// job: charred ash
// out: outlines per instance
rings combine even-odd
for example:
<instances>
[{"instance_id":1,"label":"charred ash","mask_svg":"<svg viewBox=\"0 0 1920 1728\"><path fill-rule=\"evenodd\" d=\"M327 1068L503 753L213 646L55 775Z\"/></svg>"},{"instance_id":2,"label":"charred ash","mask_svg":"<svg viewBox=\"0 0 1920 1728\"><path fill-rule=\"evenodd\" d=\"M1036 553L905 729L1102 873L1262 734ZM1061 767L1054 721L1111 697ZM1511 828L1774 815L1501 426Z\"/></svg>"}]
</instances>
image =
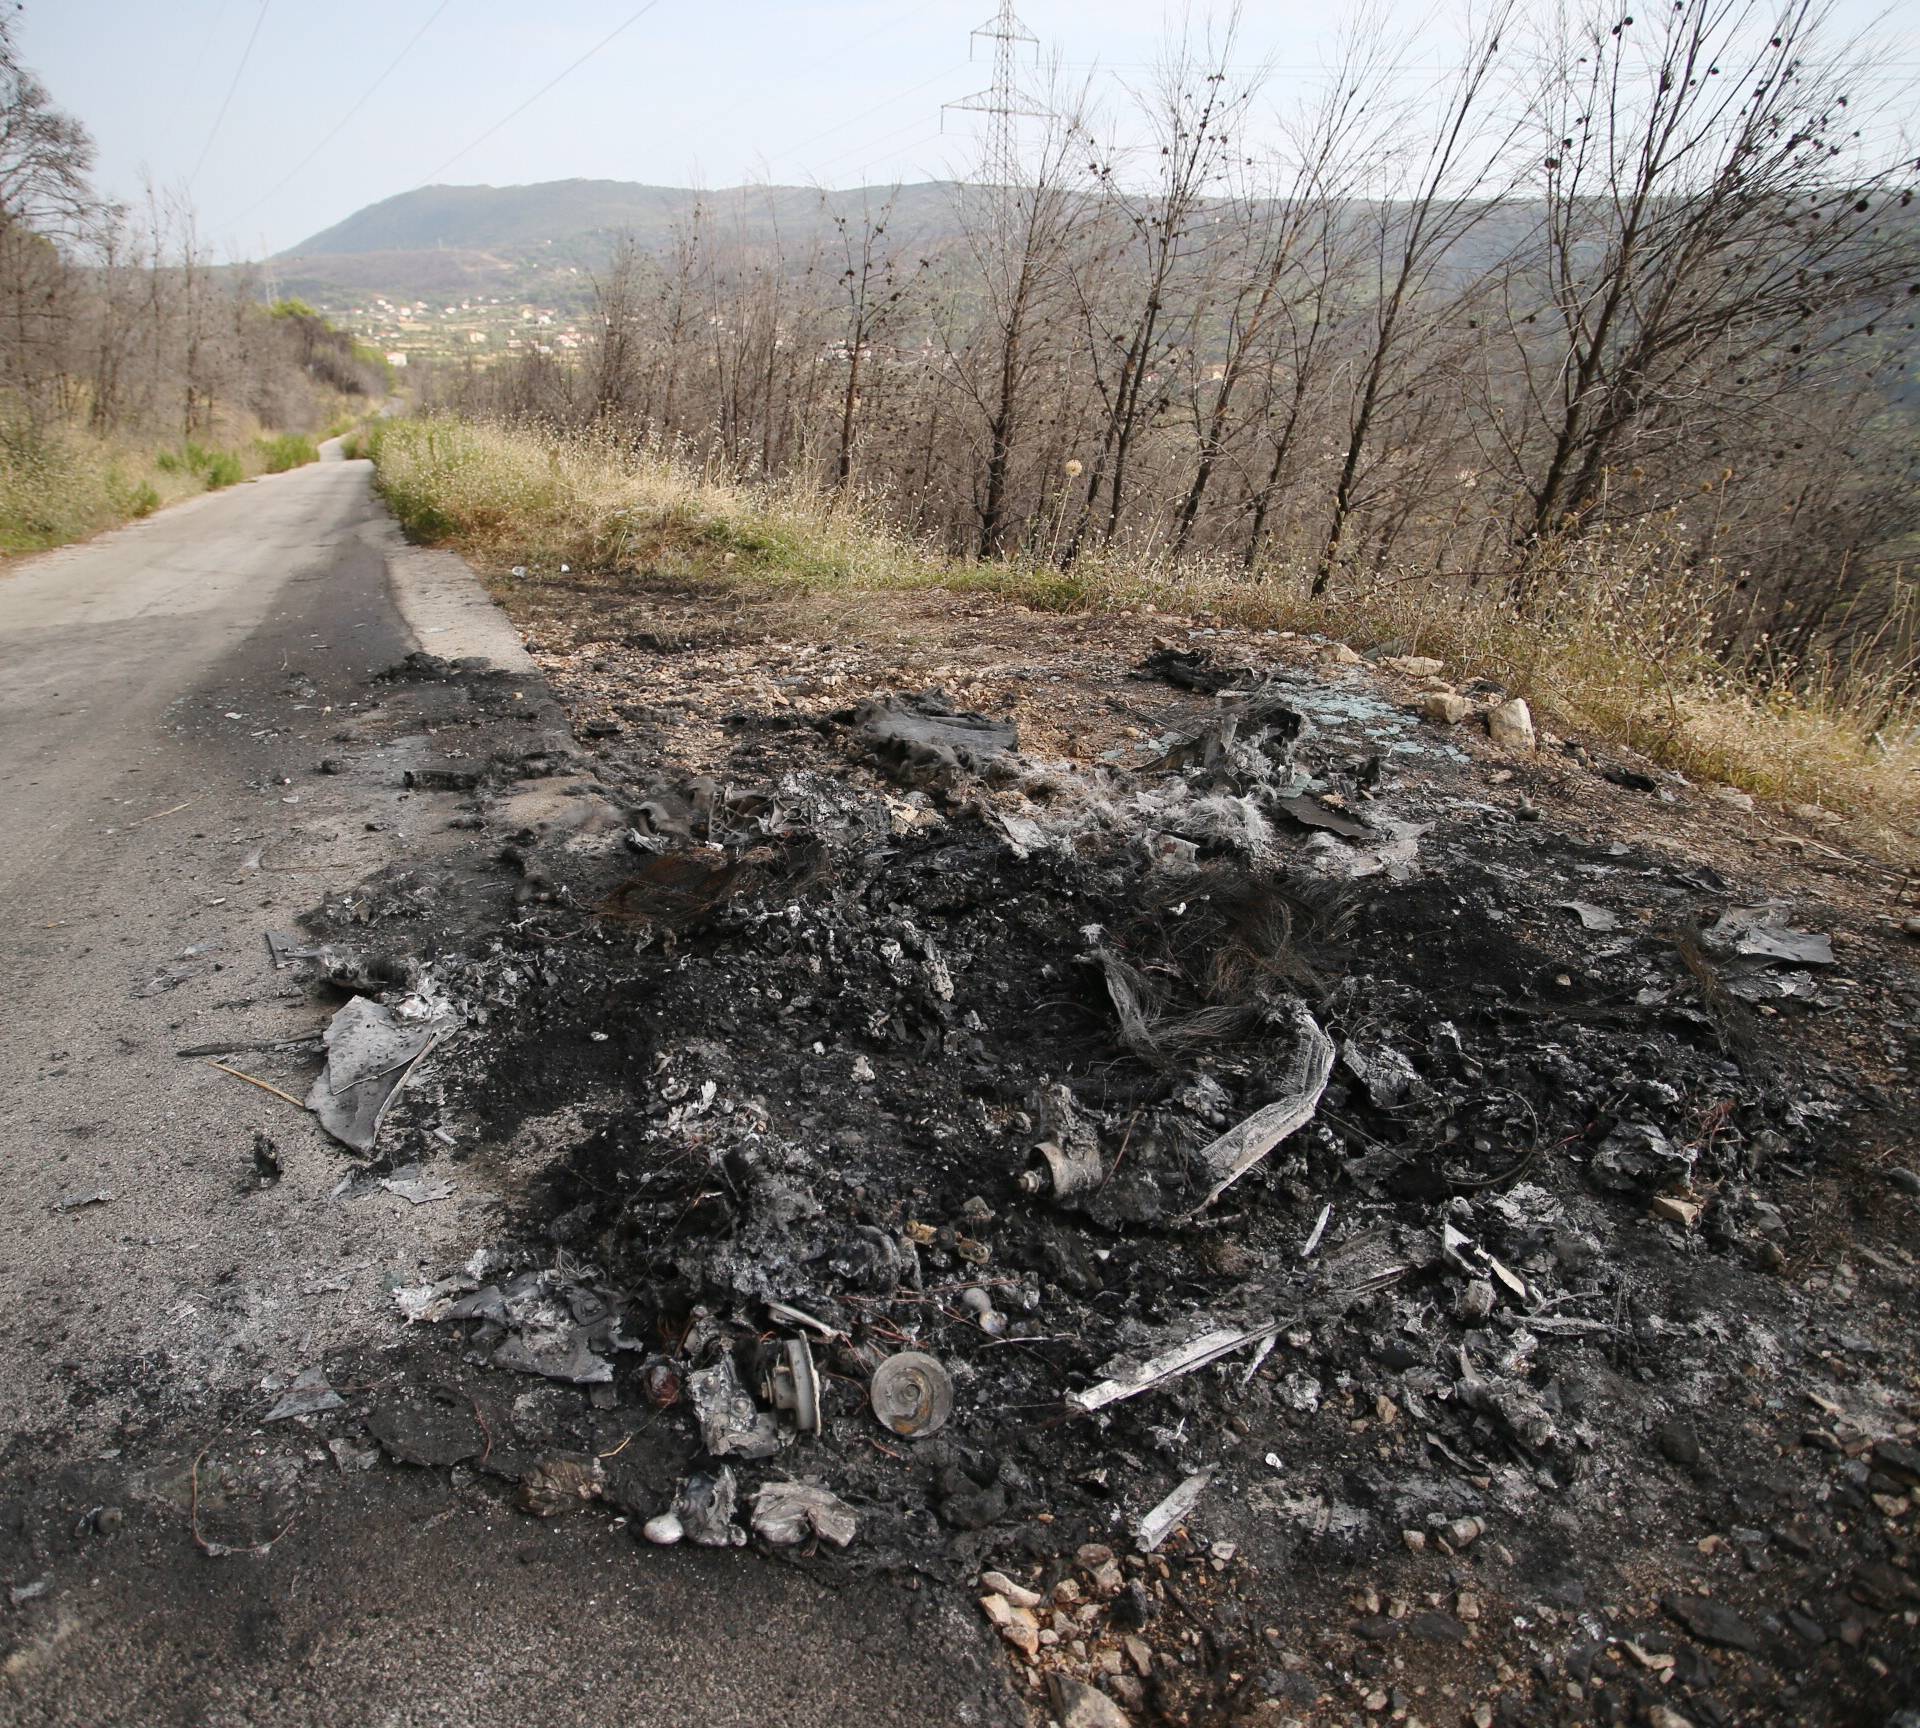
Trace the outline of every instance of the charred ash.
<instances>
[{"instance_id":1,"label":"charred ash","mask_svg":"<svg viewBox=\"0 0 1920 1728\"><path fill-rule=\"evenodd\" d=\"M1023 755L1016 726L930 691L871 699L804 725L741 719L726 772L543 755L474 774L475 809L506 838L475 885L379 884L315 920L323 935L409 946L465 1022L394 1118L488 1161L517 1199L512 1226L443 1278L397 1292L403 1314L458 1372L542 1412L492 1429L425 1391L388 1398L371 1425L393 1457L507 1476L536 1515L607 1501L658 1542L799 1547L813 1566L889 1568L967 1589L1061 1721L1314 1721L1376 1713L1491 1722L1840 1719L1843 1698L1901 1701L1894 1650L1914 1648L1910 1510L1914 1401L1903 1365L1779 1277L1805 1228L1795 1211L1876 1100L1801 1031L1852 988L1830 942L1706 868L1625 843L1586 844L1497 803L1447 735L1388 703L1296 673L1168 650L1139 672L1181 692L1185 723L1088 765ZM565 820L515 821L526 781L568 770ZM1708 1594L1707 1514L1731 1568Z\"/></svg>"}]
</instances>

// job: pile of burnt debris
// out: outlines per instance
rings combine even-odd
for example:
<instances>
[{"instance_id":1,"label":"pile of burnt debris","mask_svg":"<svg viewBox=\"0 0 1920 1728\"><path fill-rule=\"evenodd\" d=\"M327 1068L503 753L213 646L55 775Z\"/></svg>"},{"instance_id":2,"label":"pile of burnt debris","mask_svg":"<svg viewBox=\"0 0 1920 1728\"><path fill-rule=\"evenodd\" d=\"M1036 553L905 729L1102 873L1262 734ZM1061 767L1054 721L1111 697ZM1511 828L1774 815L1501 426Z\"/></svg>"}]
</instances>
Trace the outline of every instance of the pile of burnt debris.
<instances>
[{"instance_id":1,"label":"pile of burnt debris","mask_svg":"<svg viewBox=\"0 0 1920 1728\"><path fill-rule=\"evenodd\" d=\"M523 1197L515 1229L396 1301L460 1366L529 1387L504 1425L425 1385L377 1403L370 1426L393 1457L506 1473L532 1512L610 1501L657 1543L805 1545L812 1564L893 1566L968 1587L1063 1721L1328 1719L1730 1721L1760 1698L1871 1698L1880 1714L1904 1699L1892 1651L1912 1634L1913 1391L1899 1356L1780 1277L1806 1228L1795 1203L1884 1099L1797 1031L1847 1003L1858 982L1812 919L1644 848L1574 841L1488 789L1450 733L1358 687L1169 650L1139 672L1183 691L1185 722L1089 765L1023 756L1014 726L923 691L808 720L737 714L727 769L587 781L575 800L616 817L524 828L498 850L487 923L437 915L432 883L374 884L318 916L331 941L413 945L414 1030L365 1059L388 1074L439 1038L440 1054L395 1107L410 1142L482 1161ZM1704 1573L1717 1563L1760 1592L1740 1609ZM505 793L477 775L477 808L498 824Z\"/></svg>"}]
</instances>

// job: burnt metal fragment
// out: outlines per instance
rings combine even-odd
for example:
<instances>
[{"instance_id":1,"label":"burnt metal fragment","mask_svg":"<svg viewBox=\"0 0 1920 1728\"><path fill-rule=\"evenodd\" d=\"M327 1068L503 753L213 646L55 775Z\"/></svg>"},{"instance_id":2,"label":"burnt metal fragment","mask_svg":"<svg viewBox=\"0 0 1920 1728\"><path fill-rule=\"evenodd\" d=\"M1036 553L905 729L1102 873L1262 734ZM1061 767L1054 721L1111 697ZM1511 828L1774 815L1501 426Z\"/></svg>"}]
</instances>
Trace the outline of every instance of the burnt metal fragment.
<instances>
[{"instance_id":1,"label":"burnt metal fragment","mask_svg":"<svg viewBox=\"0 0 1920 1728\"><path fill-rule=\"evenodd\" d=\"M939 1431L951 1417L954 1401L952 1382L944 1367L934 1358L919 1351L902 1351L884 1360L875 1371L870 1386L870 1402L876 1416L891 1432L906 1438L925 1438Z\"/></svg>"}]
</instances>

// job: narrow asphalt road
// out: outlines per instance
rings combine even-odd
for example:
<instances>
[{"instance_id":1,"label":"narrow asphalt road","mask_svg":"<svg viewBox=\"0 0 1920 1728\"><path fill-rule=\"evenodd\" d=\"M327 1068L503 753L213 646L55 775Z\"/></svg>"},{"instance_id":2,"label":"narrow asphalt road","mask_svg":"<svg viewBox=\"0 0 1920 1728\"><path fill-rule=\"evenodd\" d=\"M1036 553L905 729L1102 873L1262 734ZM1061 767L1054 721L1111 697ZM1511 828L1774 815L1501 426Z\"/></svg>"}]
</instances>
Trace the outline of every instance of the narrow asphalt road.
<instances>
[{"instance_id":1,"label":"narrow asphalt road","mask_svg":"<svg viewBox=\"0 0 1920 1728\"><path fill-rule=\"evenodd\" d=\"M538 1524L458 1480L387 1466L345 1474L317 1447L299 1489L300 1518L266 1554L206 1555L192 1539L193 1461L237 1399L341 1346L390 1341L393 1284L436 1274L485 1240L488 1195L415 1209L389 1193L339 1194L344 1155L290 1104L178 1051L191 1046L312 1034L325 1015L269 958L263 934L376 869L448 846L445 808L401 785L410 742L381 732L374 674L422 642L444 651L487 610L470 581L409 560L371 490L367 464L332 461L212 496L0 576L0 892L5 1031L0 1036L0 1157L8 1208L0 1280L0 1724L208 1724L872 1724L1016 1721L980 1632L945 1594L877 1577L828 1584L748 1555L653 1551L601 1516ZM251 1178L254 1134L271 1136L286 1175L267 1189ZM265 1056L233 1061L297 1094L305 1076ZM314 772L335 751L347 772Z\"/></svg>"}]
</instances>

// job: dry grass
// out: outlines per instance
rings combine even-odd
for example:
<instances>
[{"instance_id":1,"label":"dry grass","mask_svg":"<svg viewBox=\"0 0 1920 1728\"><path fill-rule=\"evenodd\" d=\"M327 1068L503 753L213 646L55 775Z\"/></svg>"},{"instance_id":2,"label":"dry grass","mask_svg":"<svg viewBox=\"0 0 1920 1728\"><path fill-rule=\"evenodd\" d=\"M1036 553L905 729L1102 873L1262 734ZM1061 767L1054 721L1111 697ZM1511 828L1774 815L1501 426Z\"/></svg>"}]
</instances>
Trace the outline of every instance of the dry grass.
<instances>
[{"instance_id":1,"label":"dry grass","mask_svg":"<svg viewBox=\"0 0 1920 1728\"><path fill-rule=\"evenodd\" d=\"M64 428L31 433L11 426L0 437L0 554L28 553L76 541L146 514L202 488L201 479L189 473L167 473L156 463L157 452L137 450Z\"/></svg>"},{"instance_id":2,"label":"dry grass","mask_svg":"<svg viewBox=\"0 0 1920 1728\"><path fill-rule=\"evenodd\" d=\"M0 556L27 554L83 540L186 498L267 473L279 473L318 459L314 440L302 434L266 434L250 419L229 419L203 439L162 447L129 439L101 437L74 425L31 426L0 403Z\"/></svg>"},{"instance_id":3,"label":"dry grass","mask_svg":"<svg viewBox=\"0 0 1920 1728\"><path fill-rule=\"evenodd\" d=\"M1115 547L1083 558L1067 573L1044 561L960 561L899 534L868 503L790 488L747 487L665 452L590 437L437 418L384 424L373 441L382 490L411 537L456 546L493 574L573 572L745 583L845 601L860 592L928 588L1000 595L1023 606L1059 611L1155 610L1239 625L1320 633L1362 646L1438 655L1458 681L1484 676L1528 698L1546 724L1615 741L1696 779L1727 781L1774 803L1816 805L1845 819L1852 839L1882 856L1910 860L1920 833L1920 709L1864 666L1796 682L1732 672L1706 651L1709 623L1685 574L1674 566L1656 537L1591 545L1552 575L1529 616L1488 595L1408 575L1313 599L1304 580L1282 574L1251 583L1240 570L1193 560L1174 566Z\"/></svg>"}]
</instances>

